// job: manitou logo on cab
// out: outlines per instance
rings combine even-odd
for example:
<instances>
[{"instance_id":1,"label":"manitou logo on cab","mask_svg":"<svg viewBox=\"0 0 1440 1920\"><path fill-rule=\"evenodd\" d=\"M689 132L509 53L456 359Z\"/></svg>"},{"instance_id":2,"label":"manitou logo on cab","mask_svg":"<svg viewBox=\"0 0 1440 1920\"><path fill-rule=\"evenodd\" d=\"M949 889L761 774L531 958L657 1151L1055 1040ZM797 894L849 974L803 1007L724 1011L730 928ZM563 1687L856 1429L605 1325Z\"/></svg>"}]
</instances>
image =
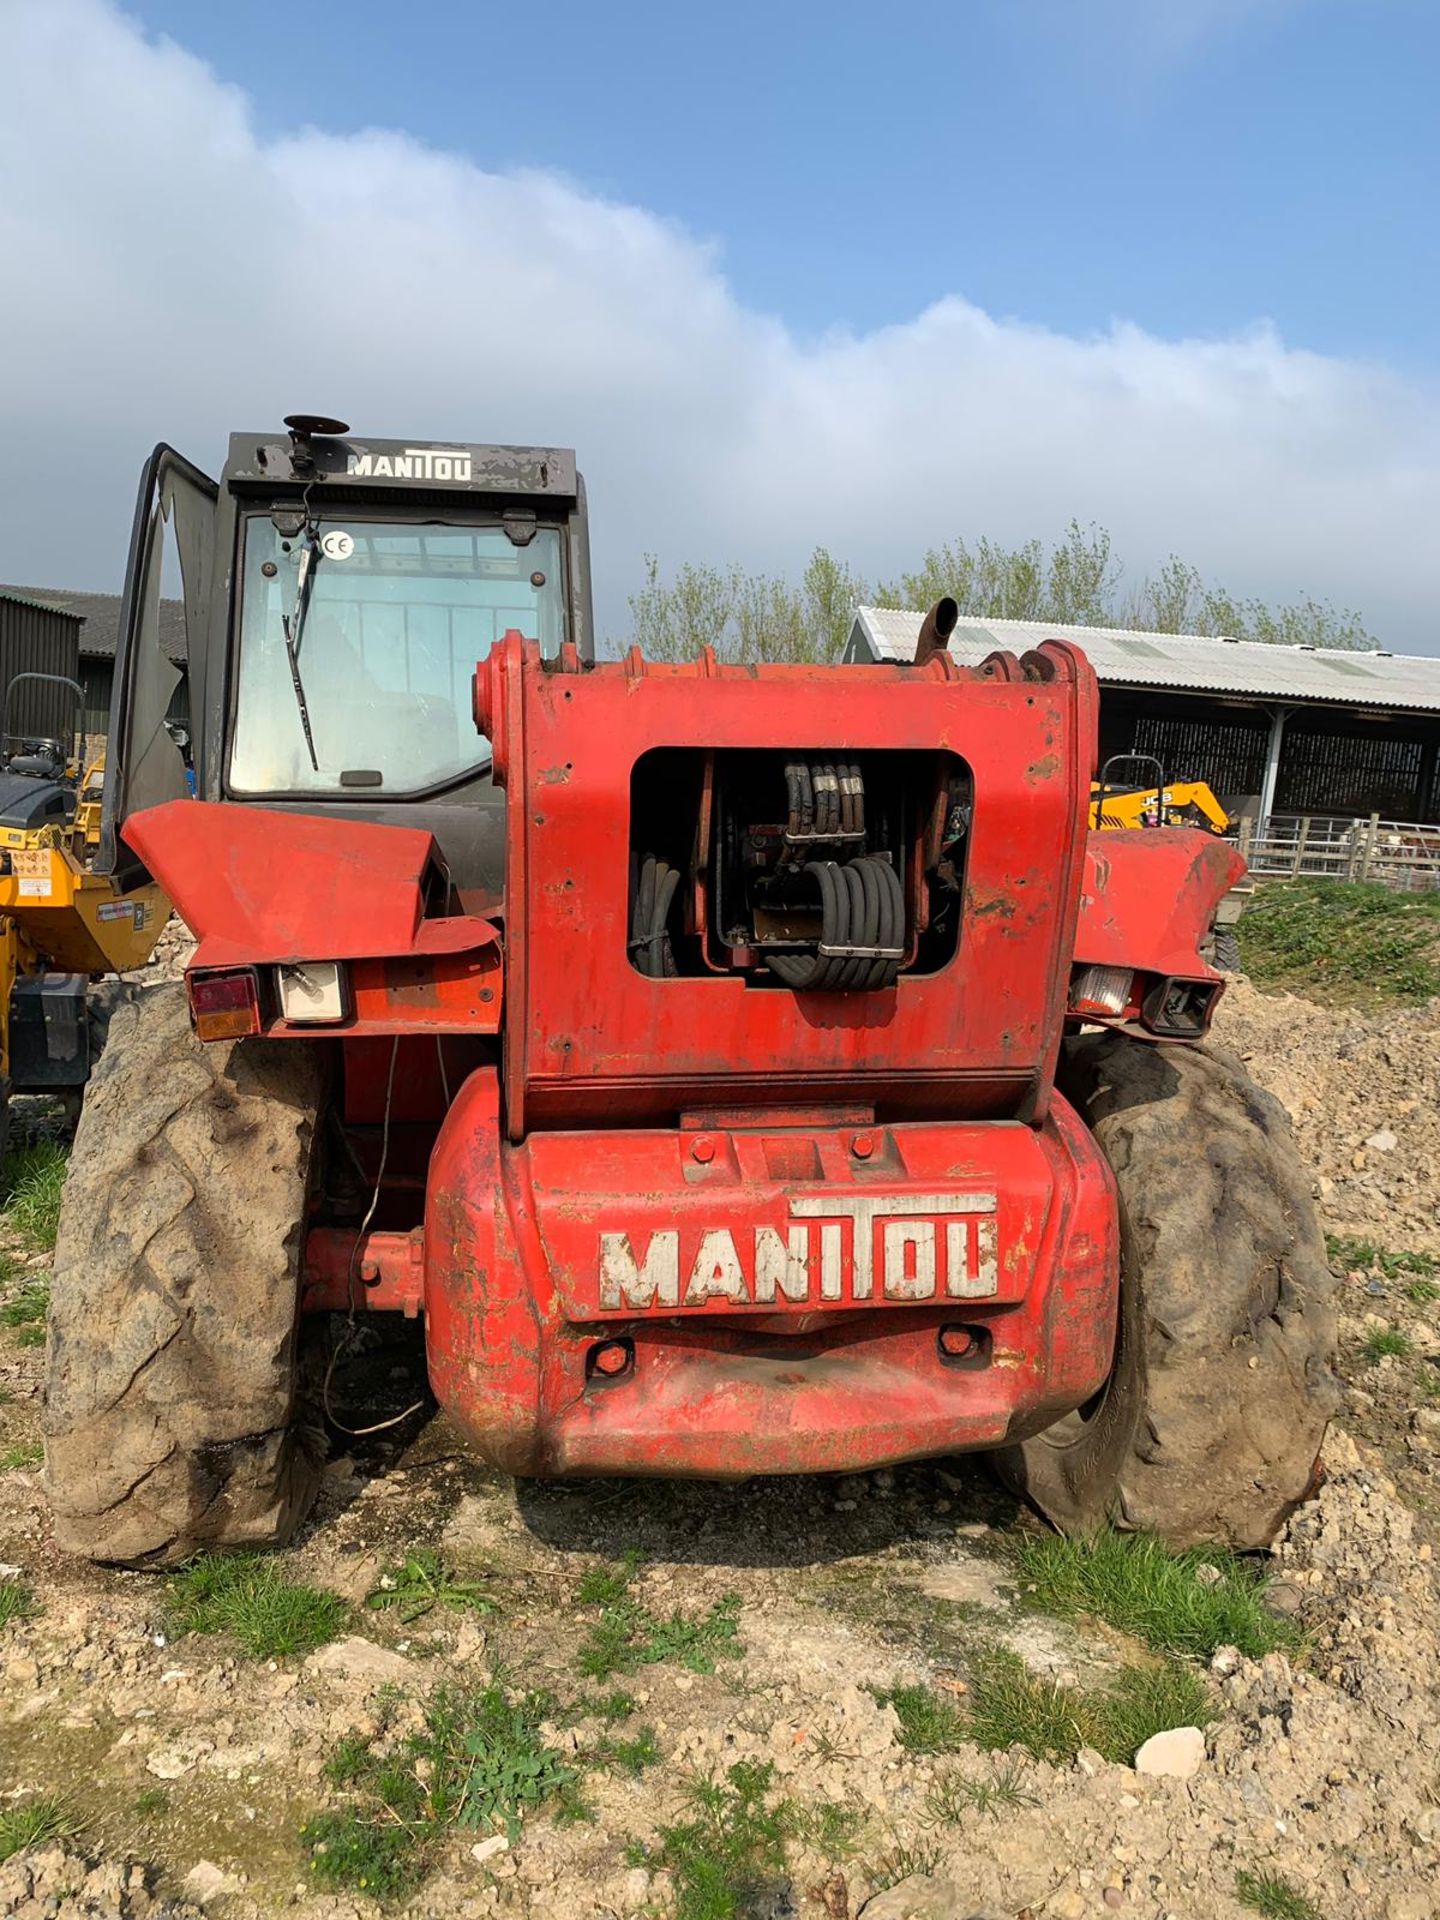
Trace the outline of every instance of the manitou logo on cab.
<instances>
[{"instance_id":1,"label":"manitou logo on cab","mask_svg":"<svg viewBox=\"0 0 1440 1920\"><path fill-rule=\"evenodd\" d=\"M641 1255L628 1232L600 1233L600 1309L616 1311L701 1306L719 1300L738 1306L783 1304L990 1298L999 1291L995 1193L966 1192L946 1194L792 1198L788 1229L760 1225L740 1236L725 1227L702 1227L689 1264L682 1261L680 1229L652 1231Z\"/></svg>"},{"instance_id":2,"label":"manitou logo on cab","mask_svg":"<svg viewBox=\"0 0 1440 1920\"><path fill-rule=\"evenodd\" d=\"M367 454L347 456L347 477L468 482L472 481L472 455L468 450L427 449L406 448L401 454Z\"/></svg>"}]
</instances>

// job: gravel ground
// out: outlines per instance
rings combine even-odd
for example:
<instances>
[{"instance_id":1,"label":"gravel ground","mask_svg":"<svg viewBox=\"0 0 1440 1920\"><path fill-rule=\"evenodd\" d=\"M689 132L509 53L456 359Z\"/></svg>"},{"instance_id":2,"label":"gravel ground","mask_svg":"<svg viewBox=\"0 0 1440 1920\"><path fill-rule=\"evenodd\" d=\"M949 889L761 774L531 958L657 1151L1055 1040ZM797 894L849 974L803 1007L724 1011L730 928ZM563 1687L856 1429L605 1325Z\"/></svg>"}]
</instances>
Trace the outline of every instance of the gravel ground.
<instances>
[{"instance_id":1,"label":"gravel ground","mask_svg":"<svg viewBox=\"0 0 1440 1920\"><path fill-rule=\"evenodd\" d=\"M660 1758L642 1773L591 1772L586 1820L531 1814L514 1843L474 1858L475 1832L448 1840L423 1888L392 1910L418 1915L659 1916L674 1912L677 1887L652 1850L657 1830L685 1812L687 1783L751 1758L772 1764L775 1790L800 1809L845 1808L844 1846L807 1826L755 1913L872 1920L1073 1920L1114 1912L1144 1920L1242 1920L1236 1875L1278 1876L1319 1920L1428 1920L1440 1865L1440 1647L1433 1585L1440 1306L1360 1266L1348 1276L1343 1337L1349 1407L1326 1445L1327 1480L1275 1548L1273 1604L1304 1629L1303 1652L1252 1660L1221 1648L1207 1677L1216 1715L1189 1777L1156 1777L1086 1751L1062 1766L971 1746L933 1756L903 1746L896 1711L875 1695L919 1681L963 1702L967 1660L979 1638L1013 1647L1034 1675L1085 1687L1151 1656L1107 1627L1037 1614L1016 1590L1010 1545L1038 1527L971 1461L849 1477L711 1487L626 1482L520 1486L479 1469L439 1418L332 1462L314 1521L280 1560L289 1574L339 1591L352 1607L338 1642L308 1657L254 1662L223 1638L175 1635L164 1582L65 1563L52 1550L36 1471L24 1464L0 1475L0 1561L28 1579L43 1610L0 1629L0 1810L57 1792L80 1825L75 1836L0 1864L0 1914L23 1916L362 1916L378 1911L364 1897L316 1892L298 1827L338 1798L324 1765L348 1730L378 1726L377 1688L398 1688L401 1732L446 1681L550 1687L562 1705L543 1737L564 1754L596 1740L598 1687L579 1671L599 1610L581 1595L584 1571L642 1556L628 1593L655 1618L738 1602L737 1652L699 1673L670 1658L607 1682L635 1696L626 1734L649 1728ZM1431 1152L1436 1038L1419 1018L1347 1022L1293 1000L1262 1001L1241 984L1231 994L1220 1033L1283 1098L1320 1166L1327 1226L1395 1249L1440 1246ZM436 1548L494 1604L486 1616L440 1609L411 1624L363 1604L388 1566L421 1547ZM0 1455L36 1436L41 1353L0 1328ZM1375 1319L1403 1337L1405 1352L1374 1354ZM1395 1146L1365 1146L1383 1128Z\"/></svg>"}]
</instances>

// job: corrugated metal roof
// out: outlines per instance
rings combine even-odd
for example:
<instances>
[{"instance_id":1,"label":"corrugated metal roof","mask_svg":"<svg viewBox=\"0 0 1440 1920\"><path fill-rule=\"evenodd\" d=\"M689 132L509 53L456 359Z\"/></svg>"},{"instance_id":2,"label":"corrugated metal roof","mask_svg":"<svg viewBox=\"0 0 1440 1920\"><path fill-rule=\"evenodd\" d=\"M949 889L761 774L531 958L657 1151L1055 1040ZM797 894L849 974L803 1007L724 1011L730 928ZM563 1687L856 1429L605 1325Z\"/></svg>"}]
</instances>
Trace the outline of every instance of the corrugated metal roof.
<instances>
[{"instance_id":1,"label":"corrugated metal roof","mask_svg":"<svg viewBox=\"0 0 1440 1920\"><path fill-rule=\"evenodd\" d=\"M119 595L80 590L0 585L0 595L82 619L85 623L80 639L81 658L114 659L117 649L121 599ZM187 662L187 641L183 604L179 599L161 599L159 617L162 643L169 658L178 664Z\"/></svg>"},{"instance_id":2,"label":"corrugated metal roof","mask_svg":"<svg viewBox=\"0 0 1440 1920\"><path fill-rule=\"evenodd\" d=\"M14 605L26 607L78 622L84 620L84 615L63 607L50 600L34 596L26 591L0 586L0 599Z\"/></svg>"},{"instance_id":3,"label":"corrugated metal roof","mask_svg":"<svg viewBox=\"0 0 1440 1920\"><path fill-rule=\"evenodd\" d=\"M998 619L962 619L948 643L951 654L961 664L977 664L997 648L1021 653L1048 637L1072 641L1086 652L1102 684L1255 697L1272 700L1440 712L1440 659L1380 652L1347 652L1182 635ZM912 660L923 615L910 610L860 607L846 652L846 660Z\"/></svg>"}]
</instances>

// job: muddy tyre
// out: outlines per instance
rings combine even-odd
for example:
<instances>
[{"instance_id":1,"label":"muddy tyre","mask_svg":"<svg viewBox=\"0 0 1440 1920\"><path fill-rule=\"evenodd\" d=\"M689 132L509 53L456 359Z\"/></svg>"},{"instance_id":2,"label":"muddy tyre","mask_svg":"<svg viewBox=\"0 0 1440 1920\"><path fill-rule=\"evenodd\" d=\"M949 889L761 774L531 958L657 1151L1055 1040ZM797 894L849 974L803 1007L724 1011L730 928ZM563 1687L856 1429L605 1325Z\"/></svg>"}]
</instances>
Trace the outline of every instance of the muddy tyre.
<instances>
[{"instance_id":1,"label":"muddy tyre","mask_svg":"<svg viewBox=\"0 0 1440 1920\"><path fill-rule=\"evenodd\" d=\"M1340 1394L1331 1365L1335 1342L1335 1291L1305 1172L1280 1104L1255 1085L1235 1058L1219 1051L1149 1046L1120 1035L1101 1033L1070 1043L1062 1066L1061 1087L1087 1120L1116 1177L1121 1238L1122 1300L1114 1369L1107 1385L1088 1406L996 1458L1002 1477L1066 1533L1087 1534L1106 1524L1155 1533L1176 1547L1212 1541L1243 1549L1265 1545L1314 1483L1318 1450Z\"/></svg>"},{"instance_id":2,"label":"muddy tyre","mask_svg":"<svg viewBox=\"0 0 1440 1920\"><path fill-rule=\"evenodd\" d=\"M191 1033L183 987L166 983L115 1009L106 1047L89 1086L64 1194L54 1266L45 1405L46 1481L60 1547L105 1562L147 1567L174 1566L202 1548L269 1545L286 1539L310 1503L317 1475L313 1441L297 1418L298 1266L324 1071L316 1048L255 1040L202 1046Z\"/></svg>"}]
</instances>

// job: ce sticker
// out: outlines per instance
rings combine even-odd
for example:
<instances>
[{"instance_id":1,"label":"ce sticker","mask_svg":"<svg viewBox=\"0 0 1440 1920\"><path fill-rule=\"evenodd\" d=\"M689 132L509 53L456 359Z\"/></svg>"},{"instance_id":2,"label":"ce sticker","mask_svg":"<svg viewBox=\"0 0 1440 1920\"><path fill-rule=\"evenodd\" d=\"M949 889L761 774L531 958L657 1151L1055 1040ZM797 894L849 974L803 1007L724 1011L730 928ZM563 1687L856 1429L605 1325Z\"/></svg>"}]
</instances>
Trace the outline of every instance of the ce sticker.
<instances>
[{"instance_id":1,"label":"ce sticker","mask_svg":"<svg viewBox=\"0 0 1440 1920\"><path fill-rule=\"evenodd\" d=\"M341 530L330 530L323 535L320 544L321 552L324 557L333 561L343 561L352 556L354 549L354 539L348 532Z\"/></svg>"}]
</instances>

